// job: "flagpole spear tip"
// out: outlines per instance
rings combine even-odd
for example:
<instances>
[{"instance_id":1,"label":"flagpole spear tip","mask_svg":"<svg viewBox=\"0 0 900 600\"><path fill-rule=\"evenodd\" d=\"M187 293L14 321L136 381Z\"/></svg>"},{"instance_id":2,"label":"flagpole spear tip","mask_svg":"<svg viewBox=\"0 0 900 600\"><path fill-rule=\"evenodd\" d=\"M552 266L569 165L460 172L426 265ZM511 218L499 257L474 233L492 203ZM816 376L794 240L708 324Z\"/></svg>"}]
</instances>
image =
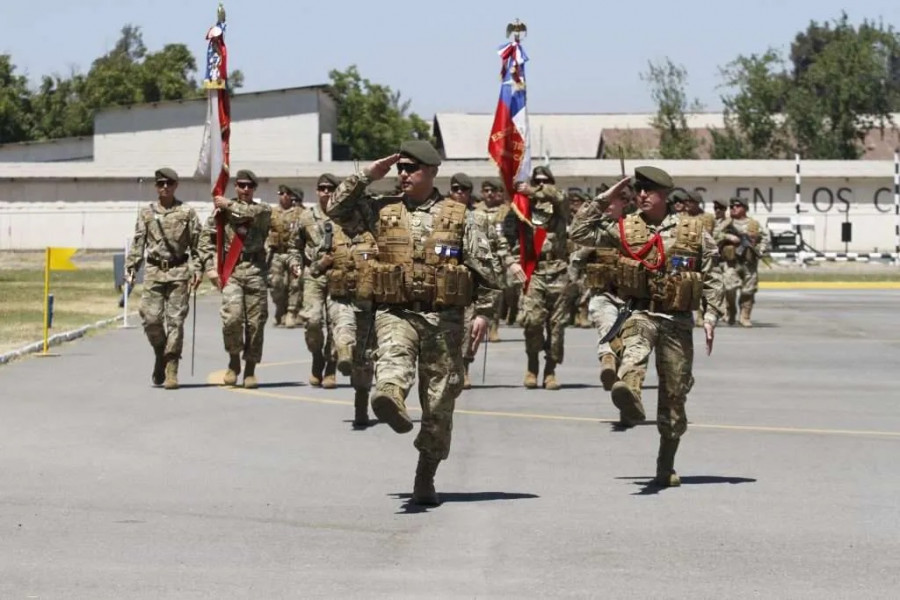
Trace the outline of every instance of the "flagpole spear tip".
<instances>
[{"instance_id":1,"label":"flagpole spear tip","mask_svg":"<svg viewBox=\"0 0 900 600\"><path fill-rule=\"evenodd\" d=\"M219 2L217 10L217 22L225 22L226 18L226 14L223 2Z\"/></svg>"},{"instance_id":2,"label":"flagpole spear tip","mask_svg":"<svg viewBox=\"0 0 900 600\"><path fill-rule=\"evenodd\" d=\"M506 33L507 38L513 35L514 41L519 42L522 35L527 35L527 29L526 24L517 18L512 22L508 23Z\"/></svg>"}]
</instances>

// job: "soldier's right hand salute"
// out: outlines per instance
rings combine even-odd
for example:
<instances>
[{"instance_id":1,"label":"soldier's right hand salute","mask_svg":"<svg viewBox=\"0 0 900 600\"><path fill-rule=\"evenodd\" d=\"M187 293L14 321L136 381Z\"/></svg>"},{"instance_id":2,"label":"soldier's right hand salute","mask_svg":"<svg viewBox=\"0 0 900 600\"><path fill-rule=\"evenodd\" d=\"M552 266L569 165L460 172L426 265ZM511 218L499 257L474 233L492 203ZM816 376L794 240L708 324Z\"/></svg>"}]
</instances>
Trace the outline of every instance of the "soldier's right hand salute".
<instances>
[{"instance_id":1,"label":"soldier's right hand salute","mask_svg":"<svg viewBox=\"0 0 900 600\"><path fill-rule=\"evenodd\" d=\"M364 173L373 181L377 181L385 177L389 172L392 166L400 160L400 153L398 153L376 160L364 169Z\"/></svg>"}]
</instances>

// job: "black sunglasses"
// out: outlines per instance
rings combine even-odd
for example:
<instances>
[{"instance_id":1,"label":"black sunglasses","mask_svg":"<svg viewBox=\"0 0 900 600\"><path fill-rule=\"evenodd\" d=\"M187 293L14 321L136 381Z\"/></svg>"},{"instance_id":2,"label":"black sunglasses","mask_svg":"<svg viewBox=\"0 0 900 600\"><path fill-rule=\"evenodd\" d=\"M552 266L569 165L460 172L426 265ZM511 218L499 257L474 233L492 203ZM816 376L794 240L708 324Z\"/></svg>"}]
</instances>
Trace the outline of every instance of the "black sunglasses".
<instances>
[{"instance_id":1,"label":"black sunglasses","mask_svg":"<svg viewBox=\"0 0 900 600\"><path fill-rule=\"evenodd\" d=\"M255 189L256 186L257 185L251 182L239 181L237 183L236 181L236 186L240 189Z\"/></svg>"},{"instance_id":2,"label":"black sunglasses","mask_svg":"<svg viewBox=\"0 0 900 600\"><path fill-rule=\"evenodd\" d=\"M458 192L469 191L469 188L459 185L452 185L451 187L451 191L454 192Z\"/></svg>"},{"instance_id":3,"label":"black sunglasses","mask_svg":"<svg viewBox=\"0 0 900 600\"><path fill-rule=\"evenodd\" d=\"M420 170L421 166L419 163L397 163L397 168L398 174L403 173L411 174L416 172L416 171Z\"/></svg>"},{"instance_id":4,"label":"black sunglasses","mask_svg":"<svg viewBox=\"0 0 900 600\"><path fill-rule=\"evenodd\" d=\"M157 180L154 185L158 188L169 187L173 187L175 184L175 182L171 180Z\"/></svg>"},{"instance_id":5,"label":"black sunglasses","mask_svg":"<svg viewBox=\"0 0 900 600\"><path fill-rule=\"evenodd\" d=\"M335 187L330 185L319 185L318 187L317 185L317 190L323 192L333 192L335 189Z\"/></svg>"},{"instance_id":6,"label":"black sunglasses","mask_svg":"<svg viewBox=\"0 0 900 600\"><path fill-rule=\"evenodd\" d=\"M638 181L633 184L633 188L636 193L645 192L651 192L662 189L661 187L649 182ZM677 201L682 201L681 199Z\"/></svg>"}]
</instances>

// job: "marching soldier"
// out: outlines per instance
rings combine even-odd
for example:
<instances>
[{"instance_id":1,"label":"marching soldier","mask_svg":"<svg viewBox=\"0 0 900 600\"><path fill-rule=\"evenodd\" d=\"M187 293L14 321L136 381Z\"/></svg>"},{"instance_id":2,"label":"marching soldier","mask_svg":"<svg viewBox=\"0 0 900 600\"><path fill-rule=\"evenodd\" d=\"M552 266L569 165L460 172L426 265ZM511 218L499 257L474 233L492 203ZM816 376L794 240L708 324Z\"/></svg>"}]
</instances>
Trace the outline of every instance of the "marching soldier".
<instances>
[{"instance_id":1,"label":"marching soldier","mask_svg":"<svg viewBox=\"0 0 900 600\"><path fill-rule=\"evenodd\" d=\"M222 293L221 317L224 345L230 359L223 381L227 385L236 385L241 371L241 352L244 358L243 387L250 389L259 387L255 369L262 358L265 325L268 315L267 269L265 243L270 227L271 208L268 204L254 201L254 193L258 186L258 177L251 170L238 170L235 183L236 198L230 199L220 196L214 198L215 211L208 219L200 240L200 256L209 278ZM220 280L216 266L218 234L217 219L222 219L224 268L225 281ZM231 273L226 272L231 264L233 268Z\"/></svg>"},{"instance_id":2,"label":"marching soldier","mask_svg":"<svg viewBox=\"0 0 900 600\"><path fill-rule=\"evenodd\" d=\"M692 366L693 362L692 313L705 300L704 325L707 353L712 351L715 326L722 312L723 285L713 268L717 252L715 243L698 218L675 213L666 199L674 184L668 173L655 167L640 167L635 170L634 185L639 211L615 222L605 215L601 203L587 203L575 217L571 235L577 242L598 247L616 243L620 251L616 272L617 294L632 312L622 328L623 352L618 381L612 387L612 401L622 414L624 424L637 424L645 419L640 387L651 352L655 352L659 380L657 421L660 440L655 483L664 487L681 485L674 468L674 461L681 437L687 429L685 402L693 383ZM601 200L617 197L630 181L626 177L601 196Z\"/></svg>"},{"instance_id":3,"label":"marching soldier","mask_svg":"<svg viewBox=\"0 0 900 600\"><path fill-rule=\"evenodd\" d=\"M498 237L503 239L506 254L498 256L506 267L510 266L509 249L514 245L518 235L515 224L515 218L509 219L511 215L510 204L505 198L503 184L499 179L490 178L483 181L481 188L481 201L475 206L487 213ZM499 329L499 321L505 318L509 326L514 325L517 319L520 295L524 278L524 272L512 270L509 275L500 280L503 284L503 289L497 300L496 317L492 322L489 337L490 342L500 342ZM513 258L512 262L519 262Z\"/></svg>"},{"instance_id":4,"label":"marching soldier","mask_svg":"<svg viewBox=\"0 0 900 600\"><path fill-rule=\"evenodd\" d=\"M740 324L744 327L752 327L751 315L758 287L758 270L760 259L768 252L769 242L769 232L754 219L747 216L748 202L741 198L731 198L730 203L730 219L719 231L722 256L725 262L725 296L727 304L727 320L730 325L734 325L738 302L740 307Z\"/></svg>"},{"instance_id":5,"label":"marching soldier","mask_svg":"<svg viewBox=\"0 0 900 600\"><path fill-rule=\"evenodd\" d=\"M585 284L583 269L578 268L577 259L581 248L570 239L567 243L570 264L569 269L569 284L572 288L569 294L568 323L576 327L585 328L590 326L588 302L590 298L590 291ZM570 190L567 197L569 205L569 227L571 227L572 218L577 210L590 198L585 194L577 190ZM591 254L588 250L587 257Z\"/></svg>"},{"instance_id":6,"label":"marching soldier","mask_svg":"<svg viewBox=\"0 0 900 600\"><path fill-rule=\"evenodd\" d=\"M126 282L133 286L135 276L142 263L146 262L143 292L139 309L145 334L154 350L155 358L152 374L152 384L171 390L178 388L178 369L184 338L183 325L189 311L189 293L199 285L202 276L198 261L198 244L201 228L200 222L194 210L175 197L179 176L171 168L161 168L155 172L158 201L142 209L137 219L133 241L125 264Z\"/></svg>"},{"instance_id":7,"label":"marching soldier","mask_svg":"<svg viewBox=\"0 0 900 600\"><path fill-rule=\"evenodd\" d=\"M687 193L688 198L685 203L685 213L690 216L699 217L703 224L704 230L712 236L715 228L716 218L714 214L704 212L703 207L703 198L701 192L694 190ZM695 327L703 328L703 308L701 307L695 312Z\"/></svg>"},{"instance_id":8,"label":"marching soldier","mask_svg":"<svg viewBox=\"0 0 900 600\"><path fill-rule=\"evenodd\" d=\"M371 403L376 416L400 434L414 429L404 403L417 374L422 413L421 428L414 444L420 453L412 497L413 504L432 506L440 503L433 484L438 464L449 456L454 404L462 389L464 373L462 354L464 308L475 301L475 313L470 340L475 350L490 326L497 287L490 244L480 229L467 223L465 206L445 199L433 185L442 159L433 146L424 140L404 141L398 153L374 162L360 174L350 176L340 186L328 206L328 214L339 223L363 214L376 238L379 256L373 267L374 298L378 306L375 323L376 349L376 381ZM370 196L366 186L383 178L396 164L402 195Z\"/></svg>"},{"instance_id":9,"label":"marching soldier","mask_svg":"<svg viewBox=\"0 0 900 600\"><path fill-rule=\"evenodd\" d=\"M287 328L297 327L298 313L302 298L302 278L295 275L289 267L289 252L292 241L298 233L300 215L303 211L302 200L303 194L302 190L281 184L278 188L279 204L273 208L272 212L269 236L266 242L267 250L272 301L275 306L275 327L283 326Z\"/></svg>"}]
</instances>

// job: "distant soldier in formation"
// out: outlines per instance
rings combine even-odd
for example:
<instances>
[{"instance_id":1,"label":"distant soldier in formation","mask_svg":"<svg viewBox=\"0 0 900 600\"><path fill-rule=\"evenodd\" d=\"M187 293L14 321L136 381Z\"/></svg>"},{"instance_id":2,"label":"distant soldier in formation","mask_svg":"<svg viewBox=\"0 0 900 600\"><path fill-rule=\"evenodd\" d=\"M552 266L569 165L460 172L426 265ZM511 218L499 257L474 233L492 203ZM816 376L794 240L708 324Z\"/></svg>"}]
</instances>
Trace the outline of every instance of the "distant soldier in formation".
<instances>
[{"instance_id":1,"label":"distant soldier in formation","mask_svg":"<svg viewBox=\"0 0 900 600\"><path fill-rule=\"evenodd\" d=\"M495 304L496 274L490 244L480 229L467 222L465 206L443 198L433 184L442 158L426 140L404 141L398 153L373 162L364 172L345 179L328 205L328 214L338 222L364 213L378 244L378 259L374 267L374 298L378 306L375 323L376 345L376 381L371 403L376 416L400 434L411 431L414 426L406 408L406 398L418 374L419 399L422 407L421 428L415 442L419 455L411 503L428 506L440 504L433 482L439 463L449 455L455 400L462 391L464 369L462 357L464 309L475 301L471 340L476 347L488 330ZM396 165L403 195L373 196L366 191L370 184L383 178Z\"/></svg>"},{"instance_id":2,"label":"distant soldier in formation","mask_svg":"<svg viewBox=\"0 0 900 600\"><path fill-rule=\"evenodd\" d=\"M214 198L215 211L208 219L200 240L200 256L209 278L222 293L222 306L220 312L224 345L230 359L224 378L225 385L235 385L241 372L241 352L244 360L243 386L249 389L256 388L258 384L255 368L262 358L265 326L268 314L267 270L265 244L270 228L271 209L269 205L255 200L254 193L258 186L258 177L251 170L238 170L235 183L236 198L230 199L220 196ZM217 219L223 219L223 254L227 264L230 256L235 260L234 268L226 282L220 281L216 267L218 234ZM244 243L239 253L231 251L238 239Z\"/></svg>"},{"instance_id":3,"label":"distant soldier in formation","mask_svg":"<svg viewBox=\"0 0 900 600\"><path fill-rule=\"evenodd\" d=\"M312 362L309 382L311 386L332 389L336 388L336 358L332 335L328 326L327 297L328 279L326 273L334 261L334 255L326 250L333 246L334 224L325 212L327 205L339 183L338 177L325 172L318 178L316 192L319 201L304 211L301 217L299 231L292 254L291 267L295 274L299 274L302 265L306 265L303 271L303 309L301 317L305 324L305 342L312 356Z\"/></svg>"},{"instance_id":4,"label":"distant soldier in formation","mask_svg":"<svg viewBox=\"0 0 900 600\"><path fill-rule=\"evenodd\" d=\"M591 327L588 315L588 304L590 296L589 290L585 284L583 270L579 269L575 258L581 248L570 239L567 242L567 249L569 257L569 283L570 289L568 295L569 300L568 313L568 323L573 326L581 328ZM590 201L590 197L578 190L570 190L567 195L569 222L570 227L575 212L580 209L585 201Z\"/></svg>"},{"instance_id":5,"label":"distant soldier in formation","mask_svg":"<svg viewBox=\"0 0 900 600\"><path fill-rule=\"evenodd\" d=\"M747 216L748 202L741 198L732 198L730 202L730 217L718 230L718 238L725 267L725 287L727 307L727 323L734 325L738 304L740 308L740 324L744 327L752 327L751 315L758 289L758 272L759 262L769 250L769 232L754 219Z\"/></svg>"},{"instance_id":6,"label":"distant soldier in formation","mask_svg":"<svg viewBox=\"0 0 900 600\"><path fill-rule=\"evenodd\" d=\"M198 260L198 242L201 230L200 222L194 210L175 197L179 176L171 168L161 168L154 173L158 200L141 210L136 221L134 236L125 265L125 277L128 285L134 285L135 276L142 264L146 262L143 291L139 310L145 333L154 351L155 357L151 380L153 384L171 390L178 388L178 367L182 352L184 335L183 326L189 311L189 293L200 284L202 270Z\"/></svg>"},{"instance_id":7,"label":"distant soldier in formation","mask_svg":"<svg viewBox=\"0 0 900 600\"><path fill-rule=\"evenodd\" d=\"M274 325L293 329L298 323L299 310L302 302L302 277L296 276L289 267L289 253L291 245L298 232L300 216L304 209L302 205L303 191L281 184L278 188L279 203L272 210L269 236L266 242L269 272L269 281L271 288L271 297L275 308Z\"/></svg>"},{"instance_id":8,"label":"distant soldier in formation","mask_svg":"<svg viewBox=\"0 0 900 600\"><path fill-rule=\"evenodd\" d=\"M704 327L708 354L712 351L715 327L722 310L723 285L713 270L717 250L715 243L698 218L674 213L673 203L665 201L674 184L669 174L655 167L640 167L635 170L634 183L639 211L618 222L605 215L603 205L596 202L586 204L575 217L571 235L578 243L600 247L617 243L620 250L616 278L617 294L633 311L621 330L623 352L618 381L612 386L611 397L626 424L636 424L645 420L640 387L651 353L655 351L659 380L657 422L660 439L655 483L663 487L681 485L674 468L674 459L682 436L688 427L684 404L694 381L692 373L693 356L692 313L705 300ZM601 200L614 198L630 182L626 177L601 196Z\"/></svg>"},{"instance_id":9,"label":"distant soldier in formation","mask_svg":"<svg viewBox=\"0 0 900 600\"><path fill-rule=\"evenodd\" d=\"M540 166L534 169L529 183L518 183L517 192L528 197L531 209L531 220L522 220L523 215L516 215L520 220L519 226L524 235L526 255L533 255L537 265L522 298L522 324L524 328L527 362L524 386L530 390L538 387L540 352L545 352L545 364L543 374L543 388L550 390L558 390L560 385L556 377L556 367L564 360L564 332L568 319L566 312L568 296L568 252L567 241L568 217L565 196L555 185L553 174L548 167ZM537 227L547 232L542 244L538 248L534 241ZM512 251L513 256L520 256L520 242Z\"/></svg>"},{"instance_id":10,"label":"distant soldier in formation","mask_svg":"<svg viewBox=\"0 0 900 600\"><path fill-rule=\"evenodd\" d=\"M518 237L515 215L511 213L510 204L505 196L503 183L499 179L490 178L483 181L481 188L482 200L476 206L488 214L498 236L502 237L507 249L511 248L517 243ZM508 255L499 257L510 270L508 274L501 280L503 284L503 290L498 299L496 318L492 322L488 341L495 342L500 341L499 330L499 322L505 318L508 325L514 325L518 317L519 303L522 286L524 279L524 271L511 266L513 263L518 264L518 257Z\"/></svg>"},{"instance_id":11,"label":"distant soldier in formation","mask_svg":"<svg viewBox=\"0 0 900 600\"><path fill-rule=\"evenodd\" d=\"M715 214L704 212L703 208L704 202L701 192L694 190L688 192L688 198L685 204L685 214L700 218L703 224L704 230L713 236L716 220ZM701 306L695 313L695 326L702 328L704 317L704 307ZM717 264L714 268L719 268Z\"/></svg>"}]
</instances>

